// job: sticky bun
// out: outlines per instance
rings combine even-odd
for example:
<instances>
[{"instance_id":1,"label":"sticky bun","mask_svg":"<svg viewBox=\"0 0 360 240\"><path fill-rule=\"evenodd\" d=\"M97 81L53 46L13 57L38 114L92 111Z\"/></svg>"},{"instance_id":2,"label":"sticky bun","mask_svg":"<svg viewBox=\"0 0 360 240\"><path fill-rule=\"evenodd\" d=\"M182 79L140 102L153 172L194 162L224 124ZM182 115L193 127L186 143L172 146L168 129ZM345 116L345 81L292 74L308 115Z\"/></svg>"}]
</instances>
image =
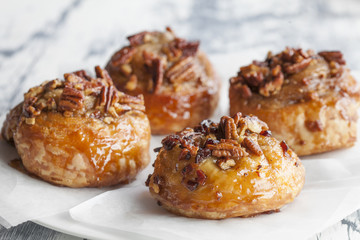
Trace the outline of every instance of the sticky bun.
<instances>
[{"instance_id":1,"label":"sticky bun","mask_svg":"<svg viewBox=\"0 0 360 240\"><path fill-rule=\"evenodd\" d=\"M150 129L149 122L144 112L143 97L130 96L116 90L106 70L96 67L96 78L92 78L83 70L64 75L65 81L57 79L45 82L38 86L30 89L24 96L24 101L10 111L4 123L2 134L4 138L10 142L14 142L23 164L28 171L51 183L71 187L103 187L126 182L135 178L136 174L148 164L150 159L149 154Z\"/></svg>"},{"instance_id":2,"label":"sticky bun","mask_svg":"<svg viewBox=\"0 0 360 240\"><path fill-rule=\"evenodd\" d=\"M301 162L297 156L288 146L285 141L280 142L272 137L267 125L254 116L243 116L238 112L233 118L226 116L222 117L219 124L213 122L209 120L205 120L198 126L194 128L187 128L180 132L168 136L162 140L162 147L154 150L159 151L154 166L154 172L149 177L146 183L152 196L166 209L177 214L189 217L212 219L220 219L232 217L248 217L261 213L279 210L284 205L293 201L303 188L305 171Z\"/></svg>"},{"instance_id":3,"label":"sticky bun","mask_svg":"<svg viewBox=\"0 0 360 240\"><path fill-rule=\"evenodd\" d=\"M131 44L122 48L113 55L106 67L116 86L120 90L128 94L133 95L143 94L146 108L146 113L150 122L152 134L167 134L179 131L186 127L195 125L202 120L211 116L215 109L219 98L220 81L207 57L204 52L198 50L199 42L195 41L191 42L181 38L176 37L169 27L165 32L142 32L127 38Z\"/></svg>"},{"instance_id":4,"label":"sticky bun","mask_svg":"<svg viewBox=\"0 0 360 240\"><path fill-rule=\"evenodd\" d=\"M342 53L338 51L325 51L315 54L312 50L305 51L301 49L287 48L282 52L274 55L270 52L264 61L254 61L249 65L241 68L237 75L231 78L229 94L230 102L230 113L234 114L239 111L245 114L254 114L267 123L277 139L285 139L291 148L299 155L306 155L324 152L353 146L356 140L357 126L357 111L360 100L359 88L355 80L351 75L349 69L346 68Z\"/></svg>"}]
</instances>

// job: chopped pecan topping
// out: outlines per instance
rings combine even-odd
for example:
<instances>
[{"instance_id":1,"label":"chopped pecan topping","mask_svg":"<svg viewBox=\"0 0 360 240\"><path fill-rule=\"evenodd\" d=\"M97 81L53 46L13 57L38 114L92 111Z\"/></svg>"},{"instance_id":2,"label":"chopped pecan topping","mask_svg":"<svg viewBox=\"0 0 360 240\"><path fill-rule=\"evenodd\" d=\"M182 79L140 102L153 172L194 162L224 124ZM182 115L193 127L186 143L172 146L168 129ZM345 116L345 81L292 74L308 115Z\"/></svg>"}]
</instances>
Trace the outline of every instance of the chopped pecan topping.
<instances>
[{"instance_id":1,"label":"chopped pecan topping","mask_svg":"<svg viewBox=\"0 0 360 240\"><path fill-rule=\"evenodd\" d=\"M41 111L32 106L29 106L25 108L25 112L24 113L26 114L24 114L26 118L33 118L33 117L38 115L42 112Z\"/></svg>"},{"instance_id":2,"label":"chopped pecan topping","mask_svg":"<svg viewBox=\"0 0 360 240\"><path fill-rule=\"evenodd\" d=\"M193 170L194 169L193 164L187 164L182 170L181 172L183 176L185 176L191 173Z\"/></svg>"},{"instance_id":3,"label":"chopped pecan topping","mask_svg":"<svg viewBox=\"0 0 360 240\"><path fill-rule=\"evenodd\" d=\"M162 147L158 147L152 150L155 152L160 152L160 151Z\"/></svg>"},{"instance_id":4,"label":"chopped pecan topping","mask_svg":"<svg viewBox=\"0 0 360 240\"><path fill-rule=\"evenodd\" d=\"M211 154L216 157L220 158L225 157L230 157L235 160L237 160L241 158L245 155L244 151L241 147L237 141L229 139L221 139L221 141L217 144L211 145L213 144L208 144L207 147L211 150L212 150Z\"/></svg>"},{"instance_id":5,"label":"chopped pecan topping","mask_svg":"<svg viewBox=\"0 0 360 240\"><path fill-rule=\"evenodd\" d=\"M218 149L214 149L212 152L212 155L216 157L223 158L232 157L232 152L229 150ZM212 145L208 146L211 147L211 146Z\"/></svg>"},{"instance_id":6,"label":"chopped pecan topping","mask_svg":"<svg viewBox=\"0 0 360 240\"><path fill-rule=\"evenodd\" d=\"M196 173L197 177L196 180L200 185L204 185L207 177L203 171L201 170L197 170Z\"/></svg>"},{"instance_id":7,"label":"chopped pecan topping","mask_svg":"<svg viewBox=\"0 0 360 240\"><path fill-rule=\"evenodd\" d=\"M223 116L220 121L219 126L220 131L222 132L225 139L232 139L236 140L240 137L239 136L237 132L237 126L235 123L233 118L227 116Z\"/></svg>"},{"instance_id":8,"label":"chopped pecan topping","mask_svg":"<svg viewBox=\"0 0 360 240\"><path fill-rule=\"evenodd\" d=\"M41 111L40 111L33 106L36 102L39 99L36 97L29 97L25 99L23 106L23 112L25 117L28 118L33 118L35 116L39 115Z\"/></svg>"},{"instance_id":9,"label":"chopped pecan topping","mask_svg":"<svg viewBox=\"0 0 360 240\"><path fill-rule=\"evenodd\" d=\"M270 130L263 130L265 131L261 131L260 134L260 135L268 137L272 136L272 134Z\"/></svg>"},{"instance_id":10,"label":"chopped pecan topping","mask_svg":"<svg viewBox=\"0 0 360 240\"><path fill-rule=\"evenodd\" d=\"M129 42L132 47L136 47L136 46L144 44L146 39L146 35L150 34L152 34L146 31L144 31L139 33L138 33L134 35L128 37Z\"/></svg>"},{"instance_id":11,"label":"chopped pecan topping","mask_svg":"<svg viewBox=\"0 0 360 240\"><path fill-rule=\"evenodd\" d=\"M336 62L341 65L345 65L346 63L346 62L343 58L343 54L339 51L321 51L323 52L319 52L318 54L325 59L329 63L333 61Z\"/></svg>"},{"instance_id":12,"label":"chopped pecan topping","mask_svg":"<svg viewBox=\"0 0 360 240\"><path fill-rule=\"evenodd\" d=\"M281 66L279 65L275 65L277 66L272 69L271 68L271 73L272 81L268 82L265 83L265 85L259 88L259 93L264 96L270 96L276 94L280 91L284 81L284 76L281 70Z\"/></svg>"},{"instance_id":13,"label":"chopped pecan topping","mask_svg":"<svg viewBox=\"0 0 360 240\"><path fill-rule=\"evenodd\" d=\"M179 151L178 156L179 161L185 160L189 162L181 171L184 176L195 175L193 170L197 170L202 163L208 159L215 161L219 168L226 170L236 165L237 161L244 157L249 156L245 149L246 147L251 153L259 156L263 154L261 149L256 140L250 138L249 135L261 134L265 136L272 136L266 124L254 116L244 116L240 113L236 113L233 118L226 116L222 117L219 125L209 120L203 120L200 125L193 129L187 128L178 133L167 136L162 141L163 147L166 151L170 151L177 145L176 151ZM182 182L186 184L187 180L195 181L194 178L188 178ZM174 168L177 170L179 165ZM239 141L242 141L242 147Z\"/></svg>"},{"instance_id":14,"label":"chopped pecan topping","mask_svg":"<svg viewBox=\"0 0 360 240\"><path fill-rule=\"evenodd\" d=\"M203 120L200 124L200 125L195 127L194 130L195 132L199 132L204 134L207 135L211 134L216 134L218 129L218 124L208 119L207 120Z\"/></svg>"},{"instance_id":15,"label":"chopped pecan topping","mask_svg":"<svg viewBox=\"0 0 360 240\"><path fill-rule=\"evenodd\" d=\"M185 186L186 186L188 190L192 191L196 190L199 184L197 181L191 180L187 180Z\"/></svg>"},{"instance_id":16,"label":"chopped pecan topping","mask_svg":"<svg viewBox=\"0 0 360 240\"><path fill-rule=\"evenodd\" d=\"M148 188L152 175L152 174L149 174L146 181L145 180L145 184Z\"/></svg>"},{"instance_id":17,"label":"chopped pecan topping","mask_svg":"<svg viewBox=\"0 0 360 240\"><path fill-rule=\"evenodd\" d=\"M55 110L57 107L56 102L54 98L49 98L47 101L48 110Z\"/></svg>"},{"instance_id":18,"label":"chopped pecan topping","mask_svg":"<svg viewBox=\"0 0 360 240\"><path fill-rule=\"evenodd\" d=\"M106 70L101 68L98 66L95 67L96 76L97 78L101 78L106 80L107 81L109 85L113 85L113 82L109 74Z\"/></svg>"},{"instance_id":19,"label":"chopped pecan topping","mask_svg":"<svg viewBox=\"0 0 360 240\"><path fill-rule=\"evenodd\" d=\"M242 143L244 146L246 148L251 152L256 155L259 156L261 156L263 153L259 145L250 138L249 137L245 137Z\"/></svg>"},{"instance_id":20,"label":"chopped pecan topping","mask_svg":"<svg viewBox=\"0 0 360 240\"><path fill-rule=\"evenodd\" d=\"M118 103L123 104L118 108L123 111L135 110L144 112L145 111L144 100L142 95L137 96L133 96L125 94L123 94L120 96L116 95L116 98L118 98ZM116 104L115 106L117 106Z\"/></svg>"},{"instance_id":21,"label":"chopped pecan topping","mask_svg":"<svg viewBox=\"0 0 360 240\"><path fill-rule=\"evenodd\" d=\"M200 134L192 131L188 132L187 131L183 131L180 135L181 140L180 138L181 147L183 148L187 148L190 152L191 155L196 155L198 151L201 140L201 138Z\"/></svg>"},{"instance_id":22,"label":"chopped pecan topping","mask_svg":"<svg viewBox=\"0 0 360 240\"><path fill-rule=\"evenodd\" d=\"M152 187L155 193L159 193L161 189L160 190L162 183L163 185L164 180L163 177L157 176L159 175L154 175L153 178L153 183L151 187Z\"/></svg>"},{"instance_id":23,"label":"chopped pecan topping","mask_svg":"<svg viewBox=\"0 0 360 240\"><path fill-rule=\"evenodd\" d=\"M166 26L166 31L172 33L173 33L173 30L170 28L172 27Z\"/></svg>"},{"instance_id":24,"label":"chopped pecan topping","mask_svg":"<svg viewBox=\"0 0 360 240\"><path fill-rule=\"evenodd\" d=\"M87 74L85 70L78 70L80 71L76 71L71 74L74 74L79 77L87 80L91 80L91 77ZM64 75L65 80L69 74L70 73L67 73L65 74Z\"/></svg>"},{"instance_id":25,"label":"chopped pecan topping","mask_svg":"<svg viewBox=\"0 0 360 240\"><path fill-rule=\"evenodd\" d=\"M171 83L180 83L188 81L192 79L194 79L199 75L196 71L195 65L191 62L193 62L193 58L191 57L187 57L182 59L181 59L173 65L166 71L165 76Z\"/></svg>"},{"instance_id":26,"label":"chopped pecan topping","mask_svg":"<svg viewBox=\"0 0 360 240\"><path fill-rule=\"evenodd\" d=\"M187 81L203 84L203 81L197 68L193 58L197 53L199 45L199 41L187 41L181 38L177 38L170 28L166 28L166 33L156 32L151 32L145 31L128 37L130 45L123 48L113 55L108 67L114 67L119 72L128 80L124 87L130 91L135 90L137 85L143 88L152 93L158 93L165 81L169 81L174 87L175 91L180 91L181 87L180 83ZM149 74L139 74L134 65L138 65L138 61L133 60L135 55L137 60L142 53L144 64L144 69ZM140 46L149 42L153 43L156 48L147 48L147 51ZM145 84L137 84L138 81Z\"/></svg>"},{"instance_id":27,"label":"chopped pecan topping","mask_svg":"<svg viewBox=\"0 0 360 240\"><path fill-rule=\"evenodd\" d=\"M186 57L191 56L195 56L197 52L200 43L198 42L200 41L189 42L184 39L179 38L175 38L169 45L170 45L170 49L177 49L182 51L182 56Z\"/></svg>"},{"instance_id":28,"label":"chopped pecan topping","mask_svg":"<svg viewBox=\"0 0 360 240\"><path fill-rule=\"evenodd\" d=\"M211 156L211 150L208 148L203 148L199 149L195 158L195 163L199 164L200 163L210 156Z\"/></svg>"},{"instance_id":29,"label":"chopped pecan topping","mask_svg":"<svg viewBox=\"0 0 360 240\"><path fill-rule=\"evenodd\" d=\"M233 159L227 158L221 158L217 160L216 163L219 167L220 168L223 170L227 170L231 168L236 165L236 163Z\"/></svg>"},{"instance_id":30,"label":"chopped pecan topping","mask_svg":"<svg viewBox=\"0 0 360 240\"><path fill-rule=\"evenodd\" d=\"M342 69L344 68L340 68L339 67L335 68L331 68L330 71L330 77L340 77L342 74L344 70ZM331 66L331 63L330 64Z\"/></svg>"},{"instance_id":31,"label":"chopped pecan topping","mask_svg":"<svg viewBox=\"0 0 360 240\"><path fill-rule=\"evenodd\" d=\"M330 77L340 77L342 74L344 70L344 69L339 66L339 63L335 62L336 61L332 61L329 63L330 71Z\"/></svg>"},{"instance_id":32,"label":"chopped pecan topping","mask_svg":"<svg viewBox=\"0 0 360 240\"><path fill-rule=\"evenodd\" d=\"M68 87L66 85L60 97L60 100L58 108L61 111L73 111L81 108L83 103L84 96L82 92L74 88Z\"/></svg>"},{"instance_id":33,"label":"chopped pecan topping","mask_svg":"<svg viewBox=\"0 0 360 240\"><path fill-rule=\"evenodd\" d=\"M106 123L110 123L114 121L117 116L121 113L132 110L137 110L144 111L144 105L143 98L129 96L123 93L118 92L114 86L112 81L107 71L102 69L98 65L95 68L97 78L91 78L86 72L82 70L71 73L64 74L65 82L57 79L51 81L45 82L39 86L31 89L25 95L23 107L23 113L26 118L32 118L38 115L43 111L57 111L62 112L64 117L70 117L76 115L83 115L87 117L92 117L101 118ZM99 112L98 106L103 106ZM121 93L121 99L118 97Z\"/></svg>"},{"instance_id":34,"label":"chopped pecan topping","mask_svg":"<svg viewBox=\"0 0 360 240\"><path fill-rule=\"evenodd\" d=\"M207 147L209 146L207 145L215 145L219 143L220 143L220 141L216 139L210 138L208 138L205 142L204 146Z\"/></svg>"},{"instance_id":35,"label":"chopped pecan topping","mask_svg":"<svg viewBox=\"0 0 360 240\"><path fill-rule=\"evenodd\" d=\"M122 65L122 64L126 64L130 62L132 58L136 51L136 49L130 46L129 46L121 49L113 55L111 59L111 63L114 67L118 67Z\"/></svg>"},{"instance_id":36,"label":"chopped pecan topping","mask_svg":"<svg viewBox=\"0 0 360 240\"><path fill-rule=\"evenodd\" d=\"M310 131L313 132L322 131L324 128L322 122L319 120L312 121L308 120L306 120L305 123L306 128Z\"/></svg>"},{"instance_id":37,"label":"chopped pecan topping","mask_svg":"<svg viewBox=\"0 0 360 240\"><path fill-rule=\"evenodd\" d=\"M162 143L163 146L165 150L170 150L176 145L180 142L180 137L177 135L173 135L175 134L171 135L170 135L164 138L161 143Z\"/></svg>"},{"instance_id":38,"label":"chopped pecan topping","mask_svg":"<svg viewBox=\"0 0 360 240\"><path fill-rule=\"evenodd\" d=\"M44 85L44 89L45 91L49 91L57 88L58 87L62 86L62 85L61 81L60 81L56 79L54 80L52 80L47 83Z\"/></svg>"},{"instance_id":39,"label":"chopped pecan topping","mask_svg":"<svg viewBox=\"0 0 360 240\"><path fill-rule=\"evenodd\" d=\"M288 152L289 148L286 142L284 141L285 140L281 141L280 145L283 151L284 156L288 156L289 155Z\"/></svg>"},{"instance_id":40,"label":"chopped pecan topping","mask_svg":"<svg viewBox=\"0 0 360 240\"><path fill-rule=\"evenodd\" d=\"M154 55L153 54L146 51L143 51L143 55L146 68L152 75L151 81L148 90L155 93L159 91L161 86L163 82L164 74L163 65L159 57L154 57Z\"/></svg>"},{"instance_id":41,"label":"chopped pecan topping","mask_svg":"<svg viewBox=\"0 0 360 240\"><path fill-rule=\"evenodd\" d=\"M197 165L193 163L189 163L191 164L187 164L182 170L181 173L183 177L182 182L188 190L192 191L196 190L199 185L204 185L207 177L203 171L199 169L197 169Z\"/></svg>"},{"instance_id":42,"label":"chopped pecan topping","mask_svg":"<svg viewBox=\"0 0 360 240\"><path fill-rule=\"evenodd\" d=\"M285 77L302 71L310 65L314 57L314 53L310 51L305 52L301 49L287 48L284 51L276 55L269 52L266 60L262 62L258 61L254 61L249 66L241 67L237 76L230 79L231 86L238 91L241 96L246 99L252 96L252 92L258 93L263 96L268 97L277 94L281 90Z\"/></svg>"},{"instance_id":43,"label":"chopped pecan topping","mask_svg":"<svg viewBox=\"0 0 360 240\"><path fill-rule=\"evenodd\" d=\"M152 61L151 67L153 84L154 88L153 87L153 92L156 93L159 91L163 81L163 77L164 73L163 72L163 68L161 60L158 58L154 59Z\"/></svg>"},{"instance_id":44,"label":"chopped pecan topping","mask_svg":"<svg viewBox=\"0 0 360 240\"><path fill-rule=\"evenodd\" d=\"M242 113L240 112L237 113L232 117L234 120L235 125L237 126L240 121L242 117Z\"/></svg>"},{"instance_id":45,"label":"chopped pecan topping","mask_svg":"<svg viewBox=\"0 0 360 240\"><path fill-rule=\"evenodd\" d=\"M307 58L309 59L304 59L300 62L292 63L284 63L283 68L284 72L288 74L294 74L300 72L306 68L307 67L308 67L312 60L311 58Z\"/></svg>"},{"instance_id":46,"label":"chopped pecan topping","mask_svg":"<svg viewBox=\"0 0 360 240\"><path fill-rule=\"evenodd\" d=\"M99 100L99 106L104 106L104 111L107 112L108 112L109 108L113 101L114 97L117 97L117 92L114 86L107 86L109 87L103 86L105 87L102 87Z\"/></svg>"}]
</instances>

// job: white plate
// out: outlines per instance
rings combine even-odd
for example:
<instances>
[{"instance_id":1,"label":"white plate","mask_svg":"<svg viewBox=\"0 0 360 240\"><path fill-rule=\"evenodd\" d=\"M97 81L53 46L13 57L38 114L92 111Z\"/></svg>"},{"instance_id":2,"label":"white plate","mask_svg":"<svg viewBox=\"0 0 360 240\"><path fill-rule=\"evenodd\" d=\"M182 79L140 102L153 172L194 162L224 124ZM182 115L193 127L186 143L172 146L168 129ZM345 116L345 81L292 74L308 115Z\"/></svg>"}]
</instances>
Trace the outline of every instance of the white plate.
<instances>
[{"instance_id":1,"label":"white plate","mask_svg":"<svg viewBox=\"0 0 360 240\"><path fill-rule=\"evenodd\" d=\"M108 240L115 239L121 240L132 239L143 239L143 236L138 236L134 233L105 228L100 226L96 226L76 221L76 220L72 219L68 211L63 213L35 220L33 222L48 228L64 233L78 237L82 238L91 239L110 239Z\"/></svg>"}]
</instances>

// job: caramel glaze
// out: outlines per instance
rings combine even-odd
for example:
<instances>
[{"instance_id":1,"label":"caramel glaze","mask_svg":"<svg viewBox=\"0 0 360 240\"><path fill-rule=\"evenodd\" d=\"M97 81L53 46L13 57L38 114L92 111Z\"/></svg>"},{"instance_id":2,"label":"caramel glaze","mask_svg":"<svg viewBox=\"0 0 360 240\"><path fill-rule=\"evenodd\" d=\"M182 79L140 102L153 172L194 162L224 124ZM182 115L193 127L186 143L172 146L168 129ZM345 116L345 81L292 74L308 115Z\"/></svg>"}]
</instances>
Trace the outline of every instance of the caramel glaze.
<instances>
[{"instance_id":1,"label":"caramel glaze","mask_svg":"<svg viewBox=\"0 0 360 240\"><path fill-rule=\"evenodd\" d=\"M152 134L167 134L182 130L183 128L197 124L202 120L211 116L216 108L219 97L220 81L207 57L203 52L198 50L193 56L189 56L188 72L183 74L192 74L190 70L190 65L193 65L194 75L181 82L172 83L166 76L166 71L175 64L184 59L183 56L174 60L168 58L163 49L170 43L175 40L175 35L168 31L164 33L157 32L147 33L154 39L136 46L134 46L134 53L128 63L124 64L130 66L132 70L129 76L125 74L120 69L123 65L115 65L113 60L110 60L106 67L115 84L118 89L130 95L135 96L142 94L145 101L146 113L150 121ZM147 52L160 59L163 63L164 76L161 83L156 91L149 87L149 81L151 82L155 72L149 71L145 63L144 52ZM132 75L136 77L137 81L136 86L132 89L127 88Z\"/></svg>"},{"instance_id":2,"label":"caramel glaze","mask_svg":"<svg viewBox=\"0 0 360 240\"><path fill-rule=\"evenodd\" d=\"M290 202L298 195L303 186L305 171L303 166L294 152L290 149L284 151L278 141L270 136L265 136L247 130L246 136L251 137L260 147L263 154L259 156L246 149L248 154L237 160L234 166L228 169L221 169L216 163L220 158L212 156L205 158L200 164L196 164L195 155L188 159L179 160L183 147L179 144L175 145L170 151L162 147L155 162L154 171L148 182L151 194L167 209L172 212L189 217L216 219L235 217L247 217L277 209ZM183 170L188 164L192 164L194 169L203 171L206 177L205 182L201 184L194 190L189 190L184 183ZM236 140L241 143L244 136Z\"/></svg>"},{"instance_id":3,"label":"caramel glaze","mask_svg":"<svg viewBox=\"0 0 360 240\"><path fill-rule=\"evenodd\" d=\"M136 174L148 164L149 160L148 146L150 138L149 127L145 114L137 111L131 111L122 115L112 123L107 124L95 118L70 117L66 118L60 113L49 112L36 116L36 125L28 125L24 121L20 121L17 132L14 137L16 146L26 169L47 181L60 185L75 187L95 187L108 186L129 181L135 178Z\"/></svg>"},{"instance_id":4,"label":"caramel glaze","mask_svg":"<svg viewBox=\"0 0 360 240\"><path fill-rule=\"evenodd\" d=\"M331 76L331 64L319 56L315 56L305 69L295 74L289 75L285 78L282 87L278 93L270 96L264 96L256 92L252 92L251 97L247 98L242 96L232 83L229 90L230 106L230 113L233 114L240 111L246 114L253 114L259 117L263 121L267 122L274 136L279 139L285 139L294 151L299 155L306 155L324 152L340 148L349 147L353 146L356 140L357 109L360 102L360 92L355 80L350 74L349 70L342 66L338 66L337 71L340 73L335 76Z\"/></svg>"}]
</instances>

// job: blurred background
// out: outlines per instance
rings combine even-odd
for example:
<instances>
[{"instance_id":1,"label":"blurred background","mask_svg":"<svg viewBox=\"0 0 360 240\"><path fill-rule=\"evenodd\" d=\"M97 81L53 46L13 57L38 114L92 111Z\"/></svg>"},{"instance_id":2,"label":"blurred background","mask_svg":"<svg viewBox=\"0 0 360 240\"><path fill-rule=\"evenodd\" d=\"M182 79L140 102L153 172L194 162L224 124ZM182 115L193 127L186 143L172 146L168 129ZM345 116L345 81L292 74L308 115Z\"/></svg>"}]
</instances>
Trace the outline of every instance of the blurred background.
<instances>
[{"instance_id":1,"label":"blurred background","mask_svg":"<svg viewBox=\"0 0 360 240\"><path fill-rule=\"evenodd\" d=\"M145 30L164 30L165 26L170 26L181 37L201 41L201 48L213 58L221 55L225 65L230 67L224 71L218 70L220 73L232 71L222 76L224 81L236 72L240 65L248 63L253 59L263 59L268 51L280 51L286 46L309 48L316 50L342 50L349 67L353 70L360 70L360 0L292 0L288 1L276 0L263 1L229 0L187 0L177 1L157 0L153 1L139 0L124 1L112 0L102 1L88 0L61 0L11 1L1 0L0 19L0 114L2 114L21 100L23 94L28 88L45 80L61 77L63 73L83 68L92 70L95 65L104 66L114 51L127 43L126 36ZM240 62L235 61L237 55ZM217 69L224 66L215 66Z\"/></svg>"}]
</instances>

